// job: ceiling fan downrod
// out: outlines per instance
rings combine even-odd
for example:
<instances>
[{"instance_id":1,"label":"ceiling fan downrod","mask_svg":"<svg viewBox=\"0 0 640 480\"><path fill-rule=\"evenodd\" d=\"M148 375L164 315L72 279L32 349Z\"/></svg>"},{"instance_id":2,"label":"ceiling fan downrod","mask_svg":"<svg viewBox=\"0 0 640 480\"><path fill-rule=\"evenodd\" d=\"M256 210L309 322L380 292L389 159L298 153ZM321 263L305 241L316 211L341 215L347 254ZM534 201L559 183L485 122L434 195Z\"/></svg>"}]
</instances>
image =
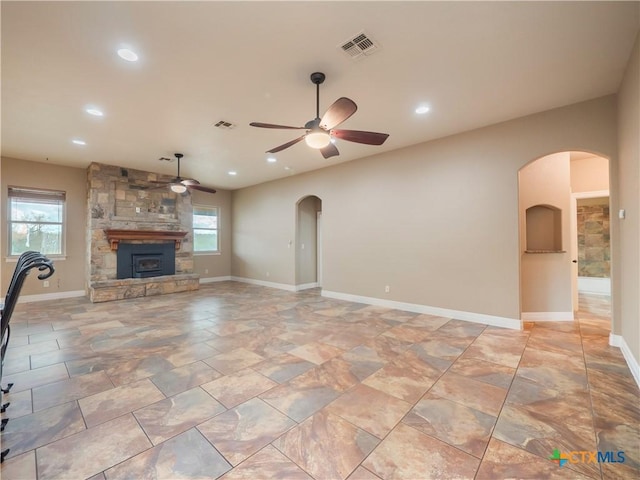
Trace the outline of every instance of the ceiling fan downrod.
<instances>
[{"instance_id":1,"label":"ceiling fan downrod","mask_svg":"<svg viewBox=\"0 0 640 480\"><path fill-rule=\"evenodd\" d=\"M315 72L310 75L311 82L316 85L316 120L320 120L319 113L319 90L320 84L322 84L326 78L324 73L320 72Z\"/></svg>"}]
</instances>

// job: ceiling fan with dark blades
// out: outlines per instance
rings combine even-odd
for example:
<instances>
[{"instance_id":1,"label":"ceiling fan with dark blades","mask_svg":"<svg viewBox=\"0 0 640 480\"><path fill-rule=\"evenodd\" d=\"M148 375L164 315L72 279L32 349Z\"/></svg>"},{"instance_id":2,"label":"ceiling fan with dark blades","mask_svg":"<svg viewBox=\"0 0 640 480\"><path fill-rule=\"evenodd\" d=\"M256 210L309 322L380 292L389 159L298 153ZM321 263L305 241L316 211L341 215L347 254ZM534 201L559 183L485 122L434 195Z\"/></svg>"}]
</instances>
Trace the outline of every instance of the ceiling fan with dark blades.
<instances>
[{"instance_id":1,"label":"ceiling fan with dark blades","mask_svg":"<svg viewBox=\"0 0 640 480\"><path fill-rule=\"evenodd\" d=\"M331 142L332 137L352 142L370 145L382 145L390 134L365 131L338 129L334 129L353 115L357 109L357 105L350 98L342 97L335 101L320 119L319 112L319 88L325 79L325 75L319 71L310 75L311 82L316 85L316 118L308 122L302 127L298 127L256 122L250 122L250 126L273 129L289 129L306 130L305 134L293 140L267 151L267 153L277 153L303 140L311 147L319 149L324 158L328 158L339 155L337 147Z\"/></svg>"},{"instance_id":2,"label":"ceiling fan with dark blades","mask_svg":"<svg viewBox=\"0 0 640 480\"><path fill-rule=\"evenodd\" d=\"M215 189L200 185L200 182L194 179L185 179L180 176L180 160L185 156L181 153L175 153L174 155L178 161L177 176L169 181L152 181L149 183L165 186L169 186L170 190L176 193L184 193L188 190L197 190L209 193L216 193Z\"/></svg>"}]
</instances>

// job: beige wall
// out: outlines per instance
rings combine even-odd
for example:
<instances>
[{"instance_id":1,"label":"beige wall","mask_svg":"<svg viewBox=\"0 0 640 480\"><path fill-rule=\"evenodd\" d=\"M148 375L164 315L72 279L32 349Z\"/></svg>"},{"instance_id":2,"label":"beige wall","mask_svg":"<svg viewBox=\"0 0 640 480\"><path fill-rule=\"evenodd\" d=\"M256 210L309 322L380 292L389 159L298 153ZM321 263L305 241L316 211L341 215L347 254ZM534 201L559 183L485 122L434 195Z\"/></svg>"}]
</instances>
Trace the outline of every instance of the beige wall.
<instances>
[{"instance_id":1,"label":"beige wall","mask_svg":"<svg viewBox=\"0 0 640 480\"><path fill-rule=\"evenodd\" d=\"M522 312L564 312L572 315L572 308L570 241L570 152L564 152L543 157L525 166L519 173L519 190L521 237L520 243L521 253L521 288ZM525 239L531 237L533 226L527 223L525 213L528 208L537 205L550 205L560 210L560 228L555 232L550 228L537 229L537 235L559 235L560 245L555 246L564 251L560 253L526 253Z\"/></svg>"},{"instance_id":2,"label":"beige wall","mask_svg":"<svg viewBox=\"0 0 640 480\"><path fill-rule=\"evenodd\" d=\"M230 276L231 254L231 229L232 221L231 198L231 192L224 190L219 190L214 194L197 191L192 191L192 200L193 204L204 205L218 207L219 243L219 254L194 254L194 273L199 274L201 279L221 277L226 277Z\"/></svg>"},{"instance_id":3,"label":"beige wall","mask_svg":"<svg viewBox=\"0 0 640 480\"><path fill-rule=\"evenodd\" d=\"M571 161L571 191L575 193L582 192L609 191L609 161L605 158L595 156Z\"/></svg>"},{"instance_id":4,"label":"beige wall","mask_svg":"<svg viewBox=\"0 0 640 480\"><path fill-rule=\"evenodd\" d=\"M1 225L0 229L3 243L0 259L2 263L2 292L6 292L16 263L6 262L7 252L7 190L8 186L18 186L58 190L66 192L66 225L65 234L66 258L54 259L55 273L48 288L44 288L42 281L37 280L36 275L29 275L23 287L21 295L40 294L53 294L58 292L85 291L85 241L86 220L85 209L87 194L87 178L85 169L60 166L46 163L32 162L7 158L3 158L1 166Z\"/></svg>"},{"instance_id":5,"label":"beige wall","mask_svg":"<svg viewBox=\"0 0 640 480\"><path fill-rule=\"evenodd\" d=\"M295 283L294 255L287 243L295 238L295 202L308 194L322 198L323 222L323 289L330 291L492 315L515 319L520 317L518 217L518 170L531 161L554 152L580 150L616 157L616 98L609 96L347 163L233 192L233 275L291 285ZM384 285L390 285L390 293L384 294Z\"/></svg>"},{"instance_id":6,"label":"beige wall","mask_svg":"<svg viewBox=\"0 0 640 480\"><path fill-rule=\"evenodd\" d=\"M612 234L620 240L614 242L612 255L614 263L612 267L614 296L614 333L621 335L631 351L637 365L640 360L640 222L640 67L640 33L636 41L618 96L618 126L619 156L617 182L618 182L617 195L612 195ZM622 220L617 218L618 209L625 209L626 218Z\"/></svg>"}]
</instances>

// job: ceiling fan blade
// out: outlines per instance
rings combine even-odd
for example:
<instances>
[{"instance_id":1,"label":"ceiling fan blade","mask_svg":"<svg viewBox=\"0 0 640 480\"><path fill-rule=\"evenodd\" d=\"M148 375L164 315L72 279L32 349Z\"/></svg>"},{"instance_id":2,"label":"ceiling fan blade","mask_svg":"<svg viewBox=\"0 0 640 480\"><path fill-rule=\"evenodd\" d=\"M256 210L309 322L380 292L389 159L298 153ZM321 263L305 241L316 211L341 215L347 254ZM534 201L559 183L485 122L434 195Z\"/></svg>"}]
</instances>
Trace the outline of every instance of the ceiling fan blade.
<instances>
[{"instance_id":1,"label":"ceiling fan blade","mask_svg":"<svg viewBox=\"0 0 640 480\"><path fill-rule=\"evenodd\" d=\"M250 127L251 126L263 128L278 129L305 129L305 127L300 127L288 126L272 124L256 122L254 122L250 123Z\"/></svg>"},{"instance_id":2,"label":"ceiling fan blade","mask_svg":"<svg viewBox=\"0 0 640 480\"><path fill-rule=\"evenodd\" d=\"M266 152L267 153L276 153L285 149L301 141L307 135L305 134L293 140L274 148Z\"/></svg>"},{"instance_id":3,"label":"ceiling fan blade","mask_svg":"<svg viewBox=\"0 0 640 480\"><path fill-rule=\"evenodd\" d=\"M209 193L216 193L216 190L212 188L207 187L197 184L193 184L191 185L187 185L187 188L193 190L197 190Z\"/></svg>"},{"instance_id":4,"label":"ceiling fan blade","mask_svg":"<svg viewBox=\"0 0 640 480\"><path fill-rule=\"evenodd\" d=\"M200 182L194 179L183 179L179 182L186 186L197 185L201 184L200 183Z\"/></svg>"},{"instance_id":5,"label":"ceiling fan blade","mask_svg":"<svg viewBox=\"0 0 640 480\"><path fill-rule=\"evenodd\" d=\"M339 155L339 152L337 148L333 143L328 143L330 144L320 150L320 151L324 158L327 159L331 157Z\"/></svg>"},{"instance_id":6,"label":"ceiling fan blade","mask_svg":"<svg viewBox=\"0 0 640 480\"><path fill-rule=\"evenodd\" d=\"M332 130L331 135L340 139L357 143L372 145L382 145L390 135L388 134L367 131L349 130Z\"/></svg>"},{"instance_id":7,"label":"ceiling fan blade","mask_svg":"<svg viewBox=\"0 0 640 480\"><path fill-rule=\"evenodd\" d=\"M320 123L320 127L329 130L342 123L355 113L357 109L357 105L350 99L345 97L341 97L332 104L327 110L323 116Z\"/></svg>"}]
</instances>

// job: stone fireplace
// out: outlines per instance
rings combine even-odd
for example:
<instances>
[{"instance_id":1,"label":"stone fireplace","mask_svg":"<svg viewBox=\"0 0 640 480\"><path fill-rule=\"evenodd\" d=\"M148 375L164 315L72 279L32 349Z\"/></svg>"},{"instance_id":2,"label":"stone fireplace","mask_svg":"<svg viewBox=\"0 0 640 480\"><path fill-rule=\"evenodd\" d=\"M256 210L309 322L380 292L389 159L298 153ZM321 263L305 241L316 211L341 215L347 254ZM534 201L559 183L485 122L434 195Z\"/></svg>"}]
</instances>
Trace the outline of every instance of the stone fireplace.
<instances>
[{"instance_id":1,"label":"stone fireplace","mask_svg":"<svg viewBox=\"0 0 640 480\"><path fill-rule=\"evenodd\" d=\"M88 294L92 302L99 302L199 289L199 276L193 273L192 224L192 208L190 195L182 195L171 192L169 188L159 187L150 182L170 180L170 177L148 172L95 163L88 167L88 225L87 274Z\"/></svg>"}]
</instances>

